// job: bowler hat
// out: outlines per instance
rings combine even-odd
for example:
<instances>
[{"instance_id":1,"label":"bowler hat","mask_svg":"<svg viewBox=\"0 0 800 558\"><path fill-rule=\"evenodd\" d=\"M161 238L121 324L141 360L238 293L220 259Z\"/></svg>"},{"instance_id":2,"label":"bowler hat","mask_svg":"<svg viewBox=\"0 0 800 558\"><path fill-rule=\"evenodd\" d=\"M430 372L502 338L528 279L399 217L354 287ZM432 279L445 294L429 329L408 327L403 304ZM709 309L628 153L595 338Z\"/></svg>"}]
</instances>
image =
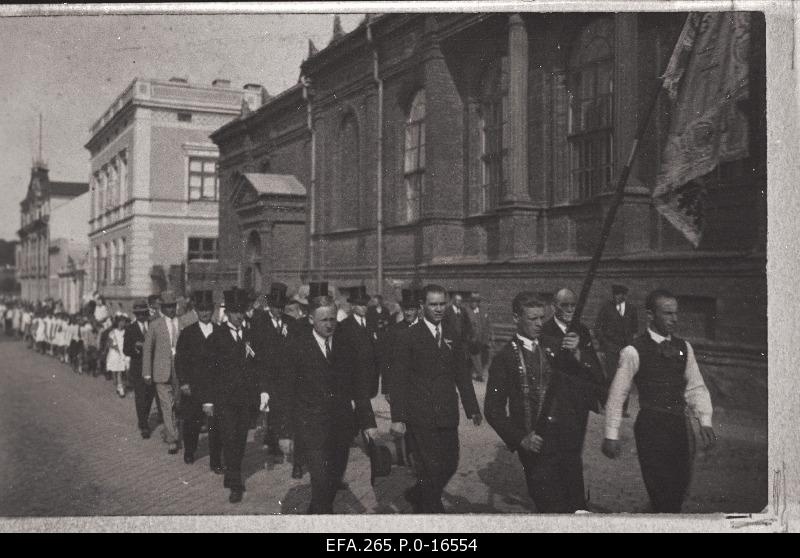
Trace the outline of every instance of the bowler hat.
<instances>
[{"instance_id":1,"label":"bowler hat","mask_svg":"<svg viewBox=\"0 0 800 558\"><path fill-rule=\"evenodd\" d=\"M286 293L288 288L286 284L279 282L273 282L270 287L270 291L268 296L269 304L274 307L278 307L282 308L286 305L287 301Z\"/></svg>"},{"instance_id":2,"label":"bowler hat","mask_svg":"<svg viewBox=\"0 0 800 558\"><path fill-rule=\"evenodd\" d=\"M133 314L145 314L149 313L149 307L147 301L142 299L143 300L137 300L133 305Z\"/></svg>"},{"instance_id":3,"label":"bowler hat","mask_svg":"<svg viewBox=\"0 0 800 558\"><path fill-rule=\"evenodd\" d=\"M213 292L210 290L200 290L193 293L193 302L195 306L196 310L200 311L205 310L213 310L214 306L213 296Z\"/></svg>"},{"instance_id":4,"label":"bowler hat","mask_svg":"<svg viewBox=\"0 0 800 558\"><path fill-rule=\"evenodd\" d=\"M403 309L407 309L417 307L419 306L421 297L417 296L418 294L415 289L414 291L408 290L404 290L402 295L402 299L400 305Z\"/></svg>"},{"instance_id":5,"label":"bowler hat","mask_svg":"<svg viewBox=\"0 0 800 558\"><path fill-rule=\"evenodd\" d=\"M618 284L613 284L612 287L612 294L616 295L619 294L627 294L629 289L626 286Z\"/></svg>"},{"instance_id":6,"label":"bowler hat","mask_svg":"<svg viewBox=\"0 0 800 558\"><path fill-rule=\"evenodd\" d=\"M177 305L177 299L174 291L168 290L162 292L160 298L160 302L162 306Z\"/></svg>"},{"instance_id":7,"label":"bowler hat","mask_svg":"<svg viewBox=\"0 0 800 558\"><path fill-rule=\"evenodd\" d=\"M250 302L250 298L248 293L246 290L235 287L223 292L226 312L245 312Z\"/></svg>"},{"instance_id":8,"label":"bowler hat","mask_svg":"<svg viewBox=\"0 0 800 558\"><path fill-rule=\"evenodd\" d=\"M365 306L369 303L370 299L369 295L367 294L366 287L362 285L353 290L347 300L348 303L354 305Z\"/></svg>"},{"instance_id":9,"label":"bowler hat","mask_svg":"<svg viewBox=\"0 0 800 558\"><path fill-rule=\"evenodd\" d=\"M380 445L371 440L368 443L368 451L370 459L371 474L370 475L372 485L374 486L375 478L388 476L390 474L392 465L392 456L390 451L386 446Z\"/></svg>"}]
</instances>

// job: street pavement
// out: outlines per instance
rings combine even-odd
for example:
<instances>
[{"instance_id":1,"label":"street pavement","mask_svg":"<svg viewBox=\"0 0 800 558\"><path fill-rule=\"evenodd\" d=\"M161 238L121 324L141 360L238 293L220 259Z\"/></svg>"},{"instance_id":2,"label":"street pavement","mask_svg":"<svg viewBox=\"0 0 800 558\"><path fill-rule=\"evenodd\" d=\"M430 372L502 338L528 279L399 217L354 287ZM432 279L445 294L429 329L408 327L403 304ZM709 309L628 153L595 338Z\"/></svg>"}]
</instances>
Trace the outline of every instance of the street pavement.
<instances>
[{"instance_id":1,"label":"street pavement","mask_svg":"<svg viewBox=\"0 0 800 558\"><path fill-rule=\"evenodd\" d=\"M2 337L0 341L0 516L15 517L288 514L304 513L310 500L309 475L298 481L291 478L291 463L268 464L260 430L251 430L244 465L247 490L241 504L230 504L220 476L210 473L206 439L203 434L194 465L184 465L181 454L168 456L159 425L149 440L142 440L136 427L133 394L119 399L108 380L74 374L70 367L29 350L23 343ZM721 440L712 451L698 451L692 485L683 512L760 512L767 504L767 418L725 409L715 409L714 426ZM444 505L450 513L530 513L536 510L526 492L522 471L515 454L511 454L486 422L477 427L464 418L460 427L461 453L459 469L445 490ZM602 416L592 414L584 454L586 487L589 494L589 511L600 513L636 513L648 511L647 497L642 483L632 433L633 418L624 420L622 429L623 455L615 461L604 458L599 449L603 431ZM350 488L337 494L334 510L342 514L411 513L402 492L413 483L413 475L407 467L394 467L390 477L378 478L371 487L369 460L361 446L353 446L345 478ZM382 438L390 447L388 405L381 395L373 401ZM484 401L485 383L475 383L479 401ZM634 395L630 404L633 417L638 407Z\"/></svg>"}]
</instances>

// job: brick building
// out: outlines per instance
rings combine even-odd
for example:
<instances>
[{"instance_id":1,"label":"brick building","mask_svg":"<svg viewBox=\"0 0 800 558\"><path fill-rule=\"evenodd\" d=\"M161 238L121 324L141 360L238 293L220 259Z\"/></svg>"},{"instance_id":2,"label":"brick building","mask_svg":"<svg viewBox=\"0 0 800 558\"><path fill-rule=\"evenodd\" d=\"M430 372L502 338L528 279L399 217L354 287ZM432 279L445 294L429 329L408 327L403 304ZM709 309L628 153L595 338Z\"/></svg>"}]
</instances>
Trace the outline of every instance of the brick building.
<instances>
[{"instance_id":1,"label":"brick building","mask_svg":"<svg viewBox=\"0 0 800 558\"><path fill-rule=\"evenodd\" d=\"M246 111L260 107L264 93L262 86L247 84L243 90L232 88L228 80L216 80L209 86L191 84L181 77L166 81L136 78L120 95L91 128L91 137L86 146L91 155L90 277L92 288L104 296L114 309L130 310L133 300L169 288L185 292L187 267L208 265L216 262L218 209L217 148L208 138L210 133Z\"/></svg>"},{"instance_id":2,"label":"brick building","mask_svg":"<svg viewBox=\"0 0 800 558\"><path fill-rule=\"evenodd\" d=\"M20 204L20 227L18 234L20 240L18 248L17 273L21 291L20 295L23 300L34 302L58 297L57 286L52 284L50 280L51 274L55 272L57 262L51 262L51 232L50 219L52 214L88 191L88 183L50 181L48 166L42 161L34 163L31 172L31 177L25 199ZM59 232L53 239L59 238Z\"/></svg>"},{"instance_id":3,"label":"brick building","mask_svg":"<svg viewBox=\"0 0 800 558\"><path fill-rule=\"evenodd\" d=\"M550 14L452 14L394 14L368 18L348 35L335 34L329 46L317 52L311 44L300 83L246 118L224 127L211 136L220 149L220 272L261 289L277 278L294 285L325 281L336 295L361 284L398 300L403 289L434 281L454 290L483 292L500 337L510 334L510 300L515 292L529 288L548 296L564 285L579 290L612 197L617 172L624 166L634 134L685 20L686 13ZM664 285L680 296L682 334L693 341L718 402L766 408L766 224L764 18L754 14L750 106L750 157L720 166L708 179L703 243L696 249L653 208L651 192L669 122L669 104L661 101L636 161L587 305L585 320L591 324L601 303L610 297L610 285L621 281L630 287L629 301L641 307L648 290ZM248 173L292 175L304 189L283 197L253 184L248 204L237 201ZM286 237L269 210L294 224ZM247 269L260 262L258 276ZM304 199L305 213L295 211Z\"/></svg>"}]
</instances>

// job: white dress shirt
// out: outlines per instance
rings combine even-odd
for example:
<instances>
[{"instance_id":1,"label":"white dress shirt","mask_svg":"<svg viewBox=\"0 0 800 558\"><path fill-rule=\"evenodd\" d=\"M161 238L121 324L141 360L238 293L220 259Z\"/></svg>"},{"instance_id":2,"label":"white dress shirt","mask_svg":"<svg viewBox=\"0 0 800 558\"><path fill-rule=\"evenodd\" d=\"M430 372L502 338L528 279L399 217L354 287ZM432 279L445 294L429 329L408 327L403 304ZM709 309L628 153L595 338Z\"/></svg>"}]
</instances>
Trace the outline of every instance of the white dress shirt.
<instances>
[{"instance_id":1,"label":"white dress shirt","mask_svg":"<svg viewBox=\"0 0 800 558\"><path fill-rule=\"evenodd\" d=\"M210 321L208 324L203 323L202 321L198 321L198 323L202 333L206 339L210 336L213 331L213 325Z\"/></svg>"},{"instance_id":2,"label":"white dress shirt","mask_svg":"<svg viewBox=\"0 0 800 558\"><path fill-rule=\"evenodd\" d=\"M558 318L558 317L554 316L554 320L556 324L561 330L564 334L566 334L568 326L569 325L565 323Z\"/></svg>"},{"instance_id":3,"label":"white dress shirt","mask_svg":"<svg viewBox=\"0 0 800 558\"><path fill-rule=\"evenodd\" d=\"M516 339L522 344L523 348L531 352L534 352L536 348L539 344L537 339L531 339L516 333Z\"/></svg>"},{"instance_id":4,"label":"white dress shirt","mask_svg":"<svg viewBox=\"0 0 800 558\"><path fill-rule=\"evenodd\" d=\"M620 316L624 316L625 313L626 303L624 300L616 305L617 310L620 315Z\"/></svg>"},{"instance_id":5,"label":"white dress shirt","mask_svg":"<svg viewBox=\"0 0 800 558\"><path fill-rule=\"evenodd\" d=\"M423 318L423 321L431 333L435 340L437 333L437 331L440 332L440 339L442 339L441 332L441 322L438 324L434 324L427 319L428 318Z\"/></svg>"},{"instance_id":6,"label":"white dress shirt","mask_svg":"<svg viewBox=\"0 0 800 558\"><path fill-rule=\"evenodd\" d=\"M326 348L326 339L319 335L316 330L312 330L313 335L323 355L327 357ZM328 338L328 347L332 353L332 336Z\"/></svg>"},{"instance_id":7,"label":"white dress shirt","mask_svg":"<svg viewBox=\"0 0 800 558\"><path fill-rule=\"evenodd\" d=\"M362 327L366 327L366 323L365 318L362 317L355 314L353 314L353 316L357 323Z\"/></svg>"},{"instance_id":8,"label":"white dress shirt","mask_svg":"<svg viewBox=\"0 0 800 558\"><path fill-rule=\"evenodd\" d=\"M640 364L639 355L635 347L628 345L621 351L617 370L610 389L605 411L605 437L614 440L618 439L619 428L621 421L624 403L629 393L634 376L638 373ZM712 426L712 416L713 410L710 396L699 369L692 346L687 340L687 359L684 373L687 383L684 394L684 398L688 407L699 420L702 426ZM660 343L671 338L664 337L648 328L648 333L656 343Z\"/></svg>"}]
</instances>

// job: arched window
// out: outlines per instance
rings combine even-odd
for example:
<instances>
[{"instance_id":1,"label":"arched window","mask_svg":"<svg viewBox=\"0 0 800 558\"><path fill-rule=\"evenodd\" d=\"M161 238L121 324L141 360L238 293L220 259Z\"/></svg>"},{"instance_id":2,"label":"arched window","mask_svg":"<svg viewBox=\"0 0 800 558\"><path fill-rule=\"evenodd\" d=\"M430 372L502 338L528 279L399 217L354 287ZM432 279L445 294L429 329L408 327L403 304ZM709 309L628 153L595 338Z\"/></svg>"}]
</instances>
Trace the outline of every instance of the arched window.
<instances>
[{"instance_id":1,"label":"arched window","mask_svg":"<svg viewBox=\"0 0 800 558\"><path fill-rule=\"evenodd\" d=\"M350 112L342 119L338 134L335 181L336 187L331 201L333 230L337 230L358 228L359 222L359 177L360 173L359 140L358 124L354 115Z\"/></svg>"},{"instance_id":2,"label":"arched window","mask_svg":"<svg viewBox=\"0 0 800 558\"><path fill-rule=\"evenodd\" d=\"M411 223L419 220L421 209L421 199L424 181L425 157L425 116L426 106L425 91L421 89L414 96L405 126L404 155L404 189L399 206L398 222L403 223Z\"/></svg>"},{"instance_id":3,"label":"arched window","mask_svg":"<svg viewBox=\"0 0 800 558\"><path fill-rule=\"evenodd\" d=\"M614 59L613 45L614 31L614 21L610 18L602 18L594 21L583 29L573 44L568 68L569 111L567 128L570 151L570 176L572 196L579 199L587 199L610 188L613 178L613 150L614 89L613 85Z\"/></svg>"},{"instance_id":4,"label":"arched window","mask_svg":"<svg viewBox=\"0 0 800 558\"><path fill-rule=\"evenodd\" d=\"M509 175L508 162L508 148L510 144L508 121L508 56L500 56L492 61L484 71L480 84L480 120L481 142L481 193L477 205L480 212L484 212L497 206L504 190Z\"/></svg>"}]
</instances>

